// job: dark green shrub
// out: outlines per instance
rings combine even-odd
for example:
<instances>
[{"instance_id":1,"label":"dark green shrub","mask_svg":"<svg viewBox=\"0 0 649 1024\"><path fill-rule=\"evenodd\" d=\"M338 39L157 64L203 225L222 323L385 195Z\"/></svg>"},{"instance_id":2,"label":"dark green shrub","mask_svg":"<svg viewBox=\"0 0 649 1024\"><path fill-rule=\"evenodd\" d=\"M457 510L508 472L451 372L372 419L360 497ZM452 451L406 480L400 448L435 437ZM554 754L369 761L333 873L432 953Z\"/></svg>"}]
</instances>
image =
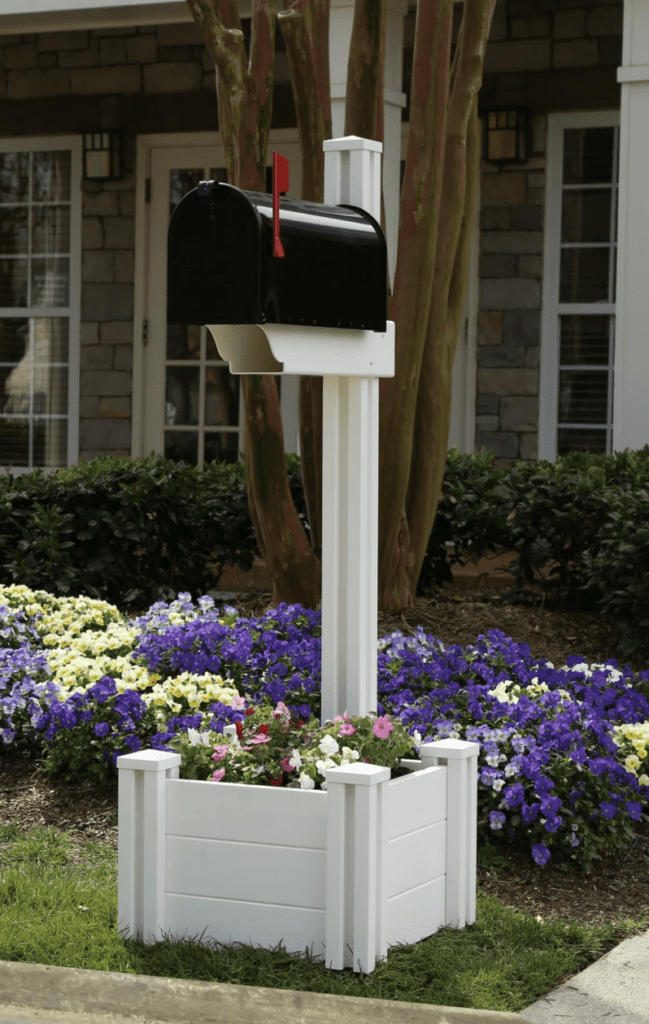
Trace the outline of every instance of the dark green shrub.
<instances>
[{"instance_id":1,"label":"dark green shrub","mask_svg":"<svg viewBox=\"0 0 649 1024\"><path fill-rule=\"evenodd\" d=\"M41 471L14 477L7 475L0 483L0 579L60 594L87 594L119 605L140 607L186 589L196 596L215 586L225 563L238 564L244 571L251 567L258 547L249 517L245 479L242 465L211 464L202 470L152 455L145 459L105 458L45 476Z\"/></svg>"},{"instance_id":2,"label":"dark green shrub","mask_svg":"<svg viewBox=\"0 0 649 1024\"><path fill-rule=\"evenodd\" d=\"M599 610L613 617L621 637L619 652L624 657L646 648L649 635L649 491L643 488L635 492L621 491L612 499L607 519L600 532L597 544L592 551L585 551L583 558L583 572L586 586L596 594Z\"/></svg>"},{"instance_id":3,"label":"dark green shrub","mask_svg":"<svg viewBox=\"0 0 649 1024\"><path fill-rule=\"evenodd\" d=\"M445 582L452 582L452 564L464 564L472 559L476 560L489 551L498 549L505 540L505 521L494 499L495 490L504 475L493 468L493 453L484 450L470 455L459 453L454 447L448 452L441 497L419 579L417 593L423 594Z\"/></svg>"}]
</instances>

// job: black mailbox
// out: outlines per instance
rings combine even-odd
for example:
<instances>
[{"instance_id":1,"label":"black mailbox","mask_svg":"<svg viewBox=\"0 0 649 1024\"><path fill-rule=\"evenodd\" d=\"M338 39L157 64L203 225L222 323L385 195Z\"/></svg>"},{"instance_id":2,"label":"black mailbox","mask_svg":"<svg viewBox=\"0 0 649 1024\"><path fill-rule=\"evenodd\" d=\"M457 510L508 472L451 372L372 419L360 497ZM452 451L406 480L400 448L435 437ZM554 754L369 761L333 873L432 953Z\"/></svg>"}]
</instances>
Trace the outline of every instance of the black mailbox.
<instances>
[{"instance_id":1,"label":"black mailbox","mask_svg":"<svg viewBox=\"0 0 649 1024\"><path fill-rule=\"evenodd\" d=\"M271 195L240 190L226 183L204 182L184 196L171 216L168 237L168 323L173 324L286 324L385 331L387 306L387 247L381 227L369 213L352 206L331 206L282 198L280 202L280 235L285 257L273 256L273 211Z\"/></svg>"}]
</instances>

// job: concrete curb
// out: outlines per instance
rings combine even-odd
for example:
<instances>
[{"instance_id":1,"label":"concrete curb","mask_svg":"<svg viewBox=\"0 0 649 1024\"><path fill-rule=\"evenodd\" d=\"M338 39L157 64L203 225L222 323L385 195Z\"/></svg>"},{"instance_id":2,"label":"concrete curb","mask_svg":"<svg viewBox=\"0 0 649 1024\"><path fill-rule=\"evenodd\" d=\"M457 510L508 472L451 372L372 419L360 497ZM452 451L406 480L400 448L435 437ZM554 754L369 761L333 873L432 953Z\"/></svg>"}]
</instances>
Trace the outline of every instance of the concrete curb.
<instances>
[{"instance_id":1,"label":"concrete curb","mask_svg":"<svg viewBox=\"0 0 649 1024\"><path fill-rule=\"evenodd\" d=\"M515 1013L436 1006L404 1002L173 979L49 966L29 963L0 961L0 1022L6 1010L8 1020L17 1020L27 1007L40 1012L51 1011L69 1024L100 1024L139 1019L154 1024L229 1024L328 1024L336 1020L358 1024L531 1024Z\"/></svg>"}]
</instances>

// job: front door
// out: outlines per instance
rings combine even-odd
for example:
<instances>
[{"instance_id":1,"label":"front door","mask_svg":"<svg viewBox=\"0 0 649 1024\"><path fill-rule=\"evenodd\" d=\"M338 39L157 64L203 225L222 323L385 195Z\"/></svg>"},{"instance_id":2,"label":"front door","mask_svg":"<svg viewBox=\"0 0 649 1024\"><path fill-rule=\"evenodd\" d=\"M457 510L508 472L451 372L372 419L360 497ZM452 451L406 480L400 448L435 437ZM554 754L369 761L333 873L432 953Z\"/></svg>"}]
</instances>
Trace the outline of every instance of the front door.
<instances>
[{"instance_id":1,"label":"front door","mask_svg":"<svg viewBox=\"0 0 649 1024\"><path fill-rule=\"evenodd\" d=\"M148 268L143 306L145 325L143 364L142 454L159 453L167 458L199 466L215 460L236 461L244 449L244 414L239 377L230 374L227 364L221 360L211 335L204 326L168 326L166 318L167 232L170 217L177 203L203 179L227 181L223 147L217 146L163 146L151 149L148 236ZM286 451L296 451L298 378L279 377ZM300 198L301 170L299 143L273 143L271 136L268 154L271 162L273 148L290 160L290 197ZM267 190L271 187L271 163L267 175Z\"/></svg>"}]
</instances>

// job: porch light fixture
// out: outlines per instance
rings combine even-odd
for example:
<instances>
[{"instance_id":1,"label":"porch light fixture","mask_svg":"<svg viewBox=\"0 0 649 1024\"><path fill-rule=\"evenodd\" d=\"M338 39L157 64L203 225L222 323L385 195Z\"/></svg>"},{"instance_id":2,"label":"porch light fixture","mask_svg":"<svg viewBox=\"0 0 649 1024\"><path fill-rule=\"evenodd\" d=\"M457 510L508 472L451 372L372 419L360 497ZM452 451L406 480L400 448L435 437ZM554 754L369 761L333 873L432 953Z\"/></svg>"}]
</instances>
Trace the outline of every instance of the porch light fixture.
<instances>
[{"instance_id":1,"label":"porch light fixture","mask_svg":"<svg viewBox=\"0 0 649 1024\"><path fill-rule=\"evenodd\" d=\"M83 133L83 163L84 179L91 181L121 181L123 176L123 156L122 133L118 131L96 131Z\"/></svg>"},{"instance_id":2,"label":"porch light fixture","mask_svg":"<svg viewBox=\"0 0 649 1024\"><path fill-rule=\"evenodd\" d=\"M528 110L522 109L511 109L509 110L495 110L487 111L485 116L486 134L486 144L485 159L492 164L516 163L524 163L528 160L530 147L529 142L530 114Z\"/></svg>"}]
</instances>

